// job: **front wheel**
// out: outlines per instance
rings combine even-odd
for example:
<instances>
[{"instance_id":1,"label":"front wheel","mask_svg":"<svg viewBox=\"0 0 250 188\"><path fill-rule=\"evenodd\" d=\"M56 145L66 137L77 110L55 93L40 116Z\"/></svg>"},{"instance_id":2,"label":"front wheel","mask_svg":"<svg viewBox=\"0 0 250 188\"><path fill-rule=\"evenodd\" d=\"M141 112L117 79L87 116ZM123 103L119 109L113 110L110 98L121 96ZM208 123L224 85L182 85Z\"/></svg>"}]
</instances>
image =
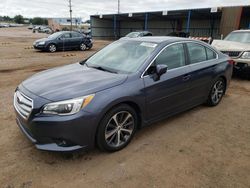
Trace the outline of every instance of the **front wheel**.
<instances>
[{"instance_id":1,"label":"front wheel","mask_svg":"<svg viewBox=\"0 0 250 188\"><path fill-rule=\"evenodd\" d=\"M97 144L100 149L103 150L111 152L117 151L122 149L127 146L133 137L137 127L138 122L137 115L134 109L129 106L125 104L118 106L114 108L106 114L101 122L97 132Z\"/></svg>"},{"instance_id":2,"label":"front wheel","mask_svg":"<svg viewBox=\"0 0 250 188\"><path fill-rule=\"evenodd\" d=\"M208 98L207 103L210 106L215 106L219 104L223 97L225 93L226 89L226 84L224 79L222 78L218 78L220 79L216 80L212 87Z\"/></svg>"},{"instance_id":3,"label":"front wheel","mask_svg":"<svg viewBox=\"0 0 250 188\"><path fill-rule=\"evenodd\" d=\"M53 53L57 51L57 48L55 44L50 44L48 47L49 52Z\"/></svg>"}]
</instances>

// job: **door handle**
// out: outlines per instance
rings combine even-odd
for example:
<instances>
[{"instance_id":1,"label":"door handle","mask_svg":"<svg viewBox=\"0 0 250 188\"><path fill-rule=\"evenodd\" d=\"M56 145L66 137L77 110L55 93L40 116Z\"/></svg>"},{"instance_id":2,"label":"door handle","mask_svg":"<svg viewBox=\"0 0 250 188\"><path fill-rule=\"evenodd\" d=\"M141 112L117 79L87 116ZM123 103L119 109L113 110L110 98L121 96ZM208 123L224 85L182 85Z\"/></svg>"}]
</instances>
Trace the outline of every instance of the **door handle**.
<instances>
[{"instance_id":1,"label":"door handle","mask_svg":"<svg viewBox=\"0 0 250 188\"><path fill-rule=\"evenodd\" d=\"M183 81L188 81L191 77L191 75L189 74L183 76Z\"/></svg>"}]
</instances>

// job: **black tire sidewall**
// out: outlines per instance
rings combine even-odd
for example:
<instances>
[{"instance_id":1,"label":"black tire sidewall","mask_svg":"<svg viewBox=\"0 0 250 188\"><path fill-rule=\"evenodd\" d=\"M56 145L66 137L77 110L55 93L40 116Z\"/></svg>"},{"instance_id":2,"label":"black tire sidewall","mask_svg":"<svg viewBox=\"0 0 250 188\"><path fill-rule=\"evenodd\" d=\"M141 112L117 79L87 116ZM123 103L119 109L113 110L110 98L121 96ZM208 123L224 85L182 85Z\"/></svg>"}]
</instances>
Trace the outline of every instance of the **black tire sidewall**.
<instances>
[{"instance_id":1,"label":"black tire sidewall","mask_svg":"<svg viewBox=\"0 0 250 188\"><path fill-rule=\"evenodd\" d=\"M118 151L124 148L129 144L133 137L137 129L138 123L138 117L136 112L133 108L128 105L124 104L122 104L113 108L105 114L100 123L97 131L96 138L97 144L100 149L104 151L113 152ZM133 116L134 120L134 129L128 141L119 147L112 147L107 144L105 138L105 130L108 123L108 122L112 116L121 111L127 111Z\"/></svg>"}]
</instances>

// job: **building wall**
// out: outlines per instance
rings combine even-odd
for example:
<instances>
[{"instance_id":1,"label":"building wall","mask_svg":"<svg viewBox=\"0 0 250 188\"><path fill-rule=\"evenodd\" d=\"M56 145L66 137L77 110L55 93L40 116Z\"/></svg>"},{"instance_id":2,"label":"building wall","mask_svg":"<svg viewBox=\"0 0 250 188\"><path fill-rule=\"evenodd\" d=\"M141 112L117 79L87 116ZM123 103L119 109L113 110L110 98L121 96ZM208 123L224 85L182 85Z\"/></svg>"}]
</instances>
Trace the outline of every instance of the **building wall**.
<instances>
[{"instance_id":1,"label":"building wall","mask_svg":"<svg viewBox=\"0 0 250 188\"><path fill-rule=\"evenodd\" d=\"M224 36L228 35L231 31L236 30L240 28L240 22L243 8L241 7L227 7L222 9L222 15L220 27L220 33Z\"/></svg>"},{"instance_id":2,"label":"building wall","mask_svg":"<svg viewBox=\"0 0 250 188\"><path fill-rule=\"evenodd\" d=\"M197 37L211 37L218 39L221 37L221 34L226 35L230 32L236 29L243 28L248 28L250 24L250 16L242 17L242 7L228 7L219 9L219 14L214 14L208 12L206 16L210 18L197 17L196 13L196 18L192 17L192 11L191 13L191 17L189 30L190 36ZM138 30L145 30L145 21L143 17L144 16L127 18L125 21L117 21L116 26L116 31L114 28L114 20L111 14L108 19L101 19L98 17L91 16L92 24L92 36L96 38L104 38L115 39L119 37L123 37L130 32ZM158 18L152 18L149 13L148 23L146 29L152 32L156 36L165 36L170 33L174 31L178 31L187 32L187 16L182 17L177 19L172 17L172 21L166 17L158 15ZM247 10L250 9L248 6ZM244 10L247 8L245 6ZM122 17L124 18L124 14Z\"/></svg>"},{"instance_id":3,"label":"building wall","mask_svg":"<svg viewBox=\"0 0 250 188\"><path fill-rule=\"evenodd\" d=\"M220 20L218 19L214 19L213 28L212 30L212 23L213 21L209 19L201 20L195 20L191 18L190 22L190 26L189 30L190 36L199 37L208 37L212 35L214 39L215 38L220 38L220 34L219 30L220 26ZM186 31L187 27L187 21L186 19L183 23L183 31Z\"/></svg>"},{"instance_id":4,"label":"building wall","mask_svg":"<svg viewBox=\"0 0 250 188\"><path fill-rule=\"evenodd\" d=\"M138 30L144 30L144 21L136 21L130 20L132 21L120 21L119 24L120 28L119 26L120 32L119 31L120 37L122 37L126 35L130 32Z\"/></svg>"},{"instance_id":5,"label":"building wall","mask_svg":"<svg viewBox=\"0 0 250 188\"><path fill-rule=\"evenodd\" d=\"M100 18L91 17L91 32L92 36L96 38L97 39L111 39L115 36L114 35L113 20L100 19Z\"/></svg>"}]
</instances>

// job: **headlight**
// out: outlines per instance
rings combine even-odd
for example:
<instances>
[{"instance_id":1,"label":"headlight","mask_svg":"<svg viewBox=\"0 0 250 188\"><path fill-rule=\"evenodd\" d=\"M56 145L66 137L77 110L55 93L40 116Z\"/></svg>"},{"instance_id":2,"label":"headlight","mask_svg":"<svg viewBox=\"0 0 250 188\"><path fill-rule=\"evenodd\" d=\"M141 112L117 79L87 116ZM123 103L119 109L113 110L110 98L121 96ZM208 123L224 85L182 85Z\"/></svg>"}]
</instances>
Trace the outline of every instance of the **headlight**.
<instances>
[{"instance_id":1,"label":"headlight","mask_svg":"<svg viewBox=\"0 0 250 188\"><path fill-rule=\"evenodd\" d=\"M85 107L91 102L94 97L94 94L93 94L91 95L90 95L74 99L57 102L46 104L48 105L45 105L42 111L42 113L47 114L67 115L71 115L76 113L80 111L81 109Z\"/></svg>"},{"instance_id":2,"label":"headlight","mask_svg":"<svg viewBox=\"0 0 250 188\"><path fill-rule=\"evenodd\" d=\"M244 52L241 57L243 59L250 59L250 52Z\"/></svg>"},{"instance_id":3,"label":"headlight","mask_svg":"<svg viewBox=\"0 0 250 188\"><path fill-rule=\"evenodd\" d=\"M38 45L44 45L45 43L45 41L41 41L43 42L39 42Z\"/></svg>"}]
</instances>

